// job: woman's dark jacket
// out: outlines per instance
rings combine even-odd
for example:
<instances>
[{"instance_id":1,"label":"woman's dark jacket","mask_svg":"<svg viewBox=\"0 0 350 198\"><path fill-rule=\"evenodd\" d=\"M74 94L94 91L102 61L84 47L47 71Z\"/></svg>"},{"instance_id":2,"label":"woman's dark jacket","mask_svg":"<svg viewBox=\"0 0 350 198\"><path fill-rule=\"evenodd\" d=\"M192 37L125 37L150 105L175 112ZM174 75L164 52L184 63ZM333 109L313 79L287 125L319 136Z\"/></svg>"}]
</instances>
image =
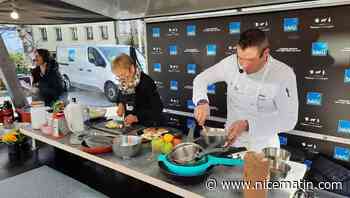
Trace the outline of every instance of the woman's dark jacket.
<instances>
[{"instance_id":1,"label":"woman's dark jacket","mask_svg":"<svg viewBox=\"0 0 350 198\"><path fill-rule=\"evenodd\" d=\"M63 94L64 90L63 84L63 80L58 70L58 65L56 61L53 60L48 63L48 67L44 75L43 76L40 72L40 67L38 66L32 70L33 84L38 84L40 98L44 101L46 106L51 106L55 101L59 100L59 97Z\"/></svg>"}]
</instances>

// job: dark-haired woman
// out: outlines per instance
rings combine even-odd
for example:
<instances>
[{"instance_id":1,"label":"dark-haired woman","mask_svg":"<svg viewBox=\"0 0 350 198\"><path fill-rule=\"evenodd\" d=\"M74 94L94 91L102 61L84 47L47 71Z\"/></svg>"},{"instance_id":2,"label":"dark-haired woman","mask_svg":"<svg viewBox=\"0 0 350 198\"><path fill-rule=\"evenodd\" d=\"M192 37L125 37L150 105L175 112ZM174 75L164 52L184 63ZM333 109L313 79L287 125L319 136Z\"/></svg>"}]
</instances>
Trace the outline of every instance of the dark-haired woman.
<instances>
[{"instance_id":1,"label":"dark-haired woman","mask_svg":"<svg viewBox=\"0 0 350 198\"><path fill-rule=\"evenodd\" d=\"M36 68L32 69L33 85L37 86L40 99L44 101L46 106L51 106L55 101L59 100L64 91L62 78L58 70L58 65L56 61L51 57L49 51L45 49L37 49L35 56L35 60Z\"/></svg>"}]
</instances>

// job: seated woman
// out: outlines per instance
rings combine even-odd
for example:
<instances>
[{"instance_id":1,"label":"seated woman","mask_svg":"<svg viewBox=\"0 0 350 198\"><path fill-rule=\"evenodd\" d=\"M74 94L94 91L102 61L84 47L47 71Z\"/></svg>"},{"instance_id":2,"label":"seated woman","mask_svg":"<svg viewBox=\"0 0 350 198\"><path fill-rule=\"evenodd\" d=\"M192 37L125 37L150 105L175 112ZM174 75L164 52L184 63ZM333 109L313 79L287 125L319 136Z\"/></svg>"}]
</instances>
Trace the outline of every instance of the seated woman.
<instances>
[{"instance_id":1,"label":"seated woman","mask_svg":"<svg viewBox=\"0 0 350 198\"><path fill-rule=\"evenodd\" d=\"M158 92L156 86L154 82L149 76L142 72L140 68L136 66L135 62L129 55L123 54L118 57L112 62L112 71L117 77L120 83L118 88L119 90L117 100L118 108L117 115L121 116L125 115L125 123L128 125L134 124L138 124L146 126L158 126L161 124L163 105Z\"/></svg>"},{"instance_id":2,"label":"seated woman","mask_svg":"<svg viewBox=\"0 0 350 198\"><path fill-rule=\"evenodd\" d=\"M59 100L64 91L63 80L58 70L58 65L56 61L51 57L49 51L45 49L37 49L35 56L35 60L36 68L32 69L33 85L38 93L39 99L44 101L46 106L51 106L55 101Z\"/></svg>"}]
</instances>

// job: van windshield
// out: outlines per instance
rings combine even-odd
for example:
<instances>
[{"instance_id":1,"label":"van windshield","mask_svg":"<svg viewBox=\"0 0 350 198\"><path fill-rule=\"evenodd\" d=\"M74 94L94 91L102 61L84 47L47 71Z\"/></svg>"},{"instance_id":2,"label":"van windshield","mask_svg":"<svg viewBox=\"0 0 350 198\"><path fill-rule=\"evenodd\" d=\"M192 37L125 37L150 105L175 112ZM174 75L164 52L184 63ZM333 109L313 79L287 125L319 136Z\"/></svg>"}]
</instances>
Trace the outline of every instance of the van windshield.
<instances>
[{"instance_id":1,"label":"van windshield","mask_svg":"<svg viewBox=\"0 0 350 198\"><path fill-rule=\"evenodd\" d=\"M118 56L122 53L129 54L129 47L98 47L99 49L107 59L110 64L117 56Z\"/></svg>"}]
</instances>

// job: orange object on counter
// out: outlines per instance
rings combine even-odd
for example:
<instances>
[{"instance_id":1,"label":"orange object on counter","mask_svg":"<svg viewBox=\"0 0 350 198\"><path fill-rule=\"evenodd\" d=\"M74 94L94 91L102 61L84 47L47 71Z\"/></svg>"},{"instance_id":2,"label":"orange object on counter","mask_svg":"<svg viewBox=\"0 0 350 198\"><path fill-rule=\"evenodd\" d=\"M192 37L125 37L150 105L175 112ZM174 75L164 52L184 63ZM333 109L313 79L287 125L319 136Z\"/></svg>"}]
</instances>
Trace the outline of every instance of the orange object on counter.
<instances>
[{"instance_id":1,"label":"orange object on counter","mask_svg":"<svg viewBox=\"0 0 350 198\"><path fill-rule=\"evenodd\" d=\"M267 198L268 194L268 189L264 189L265 186L267 186L263 183L269 181L269 162L267 158L266 159L263 153L258 153L251 151L246 153L244 157L243 178L244 182L247 182L247 185L249 185L249 189L244 187L243 192L243 197L246 198Z\"/></svg>"}]
</instances>

